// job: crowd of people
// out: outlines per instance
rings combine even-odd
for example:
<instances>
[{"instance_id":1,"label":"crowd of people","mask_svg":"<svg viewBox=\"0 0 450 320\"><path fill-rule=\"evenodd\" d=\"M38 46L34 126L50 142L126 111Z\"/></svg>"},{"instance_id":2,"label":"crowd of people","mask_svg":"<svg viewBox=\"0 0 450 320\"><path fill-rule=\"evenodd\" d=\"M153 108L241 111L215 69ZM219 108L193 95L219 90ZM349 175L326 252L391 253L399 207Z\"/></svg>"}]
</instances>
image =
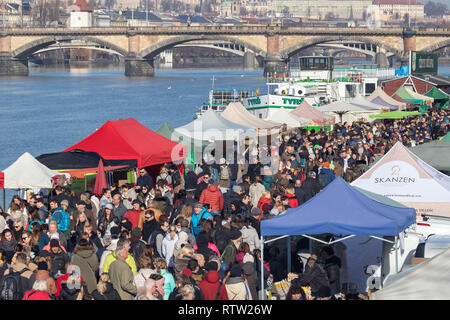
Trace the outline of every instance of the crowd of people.
<instances>
[{"instance_id":1,"label":"crowd of people","mask_svg":"<svg viewBox=\"0 0 450 320\"><path fill-rule=\"evenodd\" d=\"M48 300L253 300L262 298L303 300L312 299L343 299L343 284L340 279L341 263L336 247L319 245L307 256L300 254L310 247L307 239L300 237L293 241L290 253L277 243L261 246L260 221L272 218L306 202L338 176L350 182L357 178L376 157L384 154L398 141L409 147L436 139L446 134L450 126L449 111L431 110L423 116L372 123L338 123L329 131L309 131L298 129L285 133L275 151L269 154L272 163L239 164L222 159L215 164L188 165L183 175L175 164L163 165L158 176L152 177L143 167L135 184L112 185L97 196L86 192L76 196L68 186L57 185L47 196L29 191L25 200L15 195L5 210L0 209L0 300ZM289 274L286 256L292 254ZM260 270L262 248L264 270Z\"/></svg>"}]
</instances>

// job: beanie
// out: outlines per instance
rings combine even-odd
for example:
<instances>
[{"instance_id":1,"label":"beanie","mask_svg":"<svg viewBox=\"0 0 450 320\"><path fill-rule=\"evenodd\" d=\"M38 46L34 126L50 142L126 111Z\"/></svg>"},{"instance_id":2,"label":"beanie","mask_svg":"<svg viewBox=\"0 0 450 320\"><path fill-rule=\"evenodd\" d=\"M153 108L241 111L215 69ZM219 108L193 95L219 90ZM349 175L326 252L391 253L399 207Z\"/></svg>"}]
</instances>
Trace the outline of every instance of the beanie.
<instances>
[{"instance_id":1,"label":"beanie","mask_svg":"<svg viewBox=\"0 0 450 320\"><path fill-rule=\"evenodd\" d=\"M57 247L59 247L59 241L56 239L52 239L50 242L50 248Z\"/></svg>"}]
</instances>

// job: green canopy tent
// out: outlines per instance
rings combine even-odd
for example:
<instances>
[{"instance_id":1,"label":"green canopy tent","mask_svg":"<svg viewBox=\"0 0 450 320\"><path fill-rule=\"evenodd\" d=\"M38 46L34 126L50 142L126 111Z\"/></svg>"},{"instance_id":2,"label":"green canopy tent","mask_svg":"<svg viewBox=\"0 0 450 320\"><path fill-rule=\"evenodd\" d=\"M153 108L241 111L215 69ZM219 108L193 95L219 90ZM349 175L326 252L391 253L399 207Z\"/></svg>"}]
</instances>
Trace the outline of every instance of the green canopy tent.
<instances>
[{"instance_id":1,"label":"green canopy tent","mask_svg":"<svg viewBox=\"0 0 450 320\"><path fill-rule=\"evenodd\" d=\"M421 95L414 92L402 86L394 93L396 94L403 99L411 102L414 104L422 104L431 101L432 103L433 99L433 98Z\"/></svg>"},{"instance_id":2,"label":"green canopy tent","mask_svg":"<svg viewBox=\"0 0 450 320\"><path fill-rule=\"evenodd\" d=\"M433 88L426 92L424 95L433 98L435 102L439 102L442 109L444 109L448 107L450 100L450 95L449 95L440 89L436 87L433 87Z\"/></svg>"},{"instance_id":3,"label":"green canopy tent","mask_svg":"<svg viewBox=\"0 0 450 320\"><path fill-rule=\"evenodd\" d=\"M421 112L403 111L398 111L397 109L397 111L382 113L380 114L370 115L371 118L376 119L402 119L409 116L418 116L423 114L425 114Z\"/></svg>"},{"instance_id":4,"label":"green canopy tent","mask_svg":"<svg viewBox=\"0 0 450 320\"><path fill-rule=\"evenodd\" d=\"M441 141L450 142L450 132L448 132L445 136L440 139Z\"/></svg>"},{"instance_id":5,"label":"green canopy tent","mask_svg":"<svg viewBox=\"0 0 450 320\"><path fill-rule=\"evenodd\" d=\"M410 151L412 152L422 160L430 165L436 169L440 171L450 171L450 136L448 141L440 140L436 140L432 141L409 148Z\"/></svg>"},{"instance_id":6,"label":"green canopy tent","mask_svg":"<svg viewBox=\"0 0 450 320\"><path fill-rule=\"evenodd\" d=\"M186 159L186 165L190 164L195 165L198 161L194 161L200 159L201 159L203 151L211 142L194 139L190 137L181 134L177 132L165 121L156 132L157 133L162 136L173 141L181 143L187 146L188 150L188 156Z\"/></svg>"}]
</instances>

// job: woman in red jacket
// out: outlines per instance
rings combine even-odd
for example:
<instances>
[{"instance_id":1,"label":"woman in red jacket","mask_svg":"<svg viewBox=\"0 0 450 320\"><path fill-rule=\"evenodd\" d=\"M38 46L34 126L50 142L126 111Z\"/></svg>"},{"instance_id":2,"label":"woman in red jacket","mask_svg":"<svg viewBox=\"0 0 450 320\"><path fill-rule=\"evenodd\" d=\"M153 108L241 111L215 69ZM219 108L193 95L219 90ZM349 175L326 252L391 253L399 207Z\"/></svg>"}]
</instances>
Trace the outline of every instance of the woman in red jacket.
<instances>
[{"instance_id":1,"label":"woman in red jacket","mask_svg":"<svg viewBox=\"0 0 450 320\"><path fill-rule=\"evenodd\" d=\"M264 191L258 202L257 207L261 210L259 211L263 212L263 205L267 203L268 204L272 203L272 201L270 191Z\"/></svg>"},{"instance_id":2,"label":"woman in red jacket","mask_svg":"<svg viewBox=\"0 0 450 320\"><path fill-rule=\"evenodd\" d=\"M36 280L33 285L32 290L27 291L24 296L22 300L52 300L47 291L47 284L46 280Z\"/></svg>"}]
</instances>

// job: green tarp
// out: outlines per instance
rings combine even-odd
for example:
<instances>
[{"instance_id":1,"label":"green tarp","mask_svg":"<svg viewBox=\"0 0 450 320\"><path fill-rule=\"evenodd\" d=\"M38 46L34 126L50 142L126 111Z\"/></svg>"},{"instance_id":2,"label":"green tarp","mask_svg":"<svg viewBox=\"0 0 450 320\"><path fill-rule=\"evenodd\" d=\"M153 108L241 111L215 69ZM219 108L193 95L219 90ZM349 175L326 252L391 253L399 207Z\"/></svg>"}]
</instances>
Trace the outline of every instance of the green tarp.
<instances>
[{"instance_id":1,"label":"green tarp","mask_svg":"<svg viewBox=\"0 0 450 320\"><path fill-rule=\"evenodd\" d=\"M436 169L442 171L450 171L450 141L438 140L433 141L409 148L410 151L412 152L422 160L430 165ZM450 137L447 138L450 140ZM446 135L449 136L449 134Z\"/></svg>"},{"instance_id":2,"label":"green tarp","mask_svg":"<svg viewBox=\"0 0 450 320\"><path fill-rule=\"evenodd\" d=\"M414 104L421 104L424 102L423 99L419 99L415 96L411 95L402 85L395 93L396 94L405 100L406 100L413 103Z\"/></svg>"},{"instance_id":3,"label":"green tarp","mask_svg":"<svg viewBox=\"0 0 450 320\"><path fill-rule=\"evenodd\" d=\"M436 87L434 87L427 92L423 95L434 98L436 100L446 100L450 99L450 96L441 90Z\"/></svg>"},{"instance_id":4,"label":"green tarp","mask_svg":"<svg viewBox=\"0 0 450 320\"><path fill-rule=\"evenodd\" d=\"M411 116L418 116L423 114L425 113L419 112L399 111L397 109L397 111L382 113L380 114L370 115L371 118L376 119L403 119L404 117Z\"/></svg>"}]
</instances>

